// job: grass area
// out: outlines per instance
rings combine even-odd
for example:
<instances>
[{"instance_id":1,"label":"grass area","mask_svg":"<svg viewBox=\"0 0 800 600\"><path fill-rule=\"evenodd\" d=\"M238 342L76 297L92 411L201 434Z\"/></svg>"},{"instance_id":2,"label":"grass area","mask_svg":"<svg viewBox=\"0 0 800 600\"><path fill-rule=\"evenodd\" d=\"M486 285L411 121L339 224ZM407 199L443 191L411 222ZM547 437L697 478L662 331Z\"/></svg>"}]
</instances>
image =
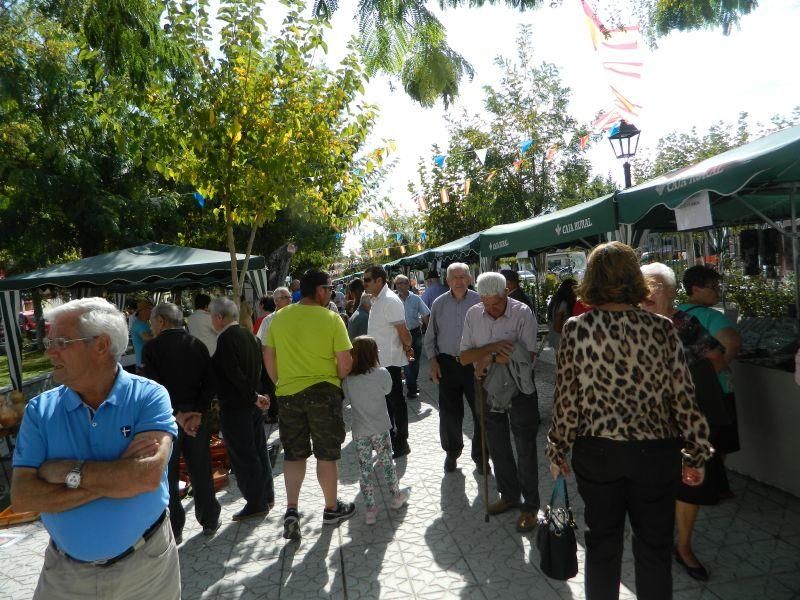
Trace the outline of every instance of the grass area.
<instances>
[{"instance_id":1,"label":"grass area","mask_svg":"<svg viewBox=\"0 0 800 600\"><path fill-rule=\"evenodd\" d=\"M23 351L22 362L23 360L23 381L40 374L51 371L51 363L41 352L34 350ZM7 359L5 355L0 355L0 388L11 384Z\"/></svg>"}]
</instances>

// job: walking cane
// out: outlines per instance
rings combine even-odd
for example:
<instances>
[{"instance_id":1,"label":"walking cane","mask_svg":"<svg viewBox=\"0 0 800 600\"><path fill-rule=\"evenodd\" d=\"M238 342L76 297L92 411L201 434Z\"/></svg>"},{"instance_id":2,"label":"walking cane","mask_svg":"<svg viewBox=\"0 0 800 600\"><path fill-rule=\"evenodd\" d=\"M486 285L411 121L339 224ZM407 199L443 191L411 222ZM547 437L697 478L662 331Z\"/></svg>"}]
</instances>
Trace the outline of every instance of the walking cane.
<instances>
[{"instance_id":1,"label":"walking cane","mask_svg":"<svg viewBox=\"0 0 800 600\"><path fill-rule=\"evenodd\" d=\"M488 500L488 466L486 446L485 415L485 403L484 392L481 380L476 379L479 399L479 414L481 430L481 450L483 469L483 481L482 492L484 512L484 521L489 523Z\"/></svg>"}]
</instances>

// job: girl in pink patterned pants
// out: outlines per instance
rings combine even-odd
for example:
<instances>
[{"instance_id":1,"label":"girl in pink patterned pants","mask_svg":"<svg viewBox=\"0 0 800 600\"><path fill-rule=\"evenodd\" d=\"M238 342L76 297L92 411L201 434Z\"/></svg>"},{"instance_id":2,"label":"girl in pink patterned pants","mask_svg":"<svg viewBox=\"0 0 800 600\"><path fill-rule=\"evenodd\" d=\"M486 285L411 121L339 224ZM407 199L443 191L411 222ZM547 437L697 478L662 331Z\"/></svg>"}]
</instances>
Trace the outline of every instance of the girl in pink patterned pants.
<instances>
[{"instance_id":1,"label":"girl in pink patterned pants","mask_svg":"<svg viewBox=\"0 0 800 600\"><path fill-rule=\"evenodd\" d=\"M397 474L393 463L389 430L391 426L387 410L385 396L391 391L392 383L391 377L386 369L379 366L378 357L378 349L374 339L368 336L359 336L354 339L351 353L353 357L353 367L350 375L343 380L343 389L346 401L352 405L352 433L356 446L360 468L360 487L366 503L365 520L367 524L375 524L378 510L375 501L374 484L371 476L373 471L372 452L376 452L377 460L392 495L390 503L391 508L398 509L408 501L409 490L400 490Z\"/></svg>"}]
</instances>

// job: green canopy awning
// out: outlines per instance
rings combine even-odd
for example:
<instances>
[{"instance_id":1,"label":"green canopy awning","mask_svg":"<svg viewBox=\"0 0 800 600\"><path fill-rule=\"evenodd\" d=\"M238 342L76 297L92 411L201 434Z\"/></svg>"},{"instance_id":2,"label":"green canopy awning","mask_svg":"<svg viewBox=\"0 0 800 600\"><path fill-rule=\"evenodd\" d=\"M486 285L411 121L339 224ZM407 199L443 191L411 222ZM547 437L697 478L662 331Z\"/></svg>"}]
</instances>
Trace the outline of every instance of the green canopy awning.
<instances>
[{"instance_id":1,"label":"green canopy awning","mask_svg":"<svg viewBox=\"0 0 800 600\"><path fill-rule=\"evenodd\" d=\"M152 243L112 252L5 278L0 280L0 290L21 290L48 287L93 287L140 283L152 283L160 280L213 279L230 281L231 261L229 253L209 250ZM248 271L265 269L265 259L260 256L251 256L248 263ZM246 255L237 254L238 266L241 270Z\"/></svg>"},{"instance_id":2,"label":"green canopy awning","mask_svg":"<svg viewBox=\"0 0 800 600\"><path fill-rule=\"evenodd\" d=\"M791 214L790 196L800 180L800 126L795 126L766 136L688 167L674 171L617 193L619 222L657 230L675 230L676 222L674 210L690 197L701 192L708 192L714 225L729 225L762 222L764 216L773 219L789 218Z\"/></svg>"},{"instance_id":3,"label":"green canopy awning","mask_svg":"<svg viewBox=\"0 0 800 600\"><path fill-rule=\"evenodd\" d=\"M480 236L480 254L487 257L514 254L524 250L535 251L550 248L561 248L573 245L582 240L586 240L593 244L600 236L617 228L615 213L614 194L603 197L519 222L495 226L482 232Z\"/></svg>"},{"instance_id":4,"label":"green canopy awning","mask_svg":"<svg viewBox=\"0 0 800 600\"><path fill-rule=\"evenodd\" d=\"M477 258L480 247L480 232L464 236L448 243L432 248L427 249L407 257L402 257L384 265L385 268L389 268L401 266L427 266L428 263L438 260L445 262L450 262L465 259L473 255Z\"/></svg>"}]
</instances>

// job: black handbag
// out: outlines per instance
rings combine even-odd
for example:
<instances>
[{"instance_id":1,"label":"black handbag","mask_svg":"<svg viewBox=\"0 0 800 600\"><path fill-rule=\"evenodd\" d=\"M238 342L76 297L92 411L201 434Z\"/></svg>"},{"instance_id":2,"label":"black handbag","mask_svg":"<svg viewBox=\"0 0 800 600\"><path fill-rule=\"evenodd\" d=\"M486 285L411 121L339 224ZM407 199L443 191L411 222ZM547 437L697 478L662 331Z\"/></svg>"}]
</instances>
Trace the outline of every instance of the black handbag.
<instances>
[{"instance_id":1,"label":"black handbag","mask_svg":"<svg viewBox=\"0 0 800 600\"><path fill-rule=\"evenodd\" d=\"M695 388L695 396L698 407L706 418L710 428L715 431L734 422L724 400L726 395L721 386L715 369L709 359L701 359L689 367Z\"/></svg>"},{"instance_id":2,"label":"black handbag","mask_svg":"<svg viewBox=\"0 0 800 600\"><path fill-rule=\"evenodd\" d=\"M555 483L550 502L544 512L544 517L539 519L536 542L540 555L540 569L544 574L553 579L564 581L573 577L578 574L577 545L575 531L577 529L569 503L566 481L563 476L559 475ZM557 507L556 503L560 495L563 499L563 507Z\"/></svg>"}]
</instances>

